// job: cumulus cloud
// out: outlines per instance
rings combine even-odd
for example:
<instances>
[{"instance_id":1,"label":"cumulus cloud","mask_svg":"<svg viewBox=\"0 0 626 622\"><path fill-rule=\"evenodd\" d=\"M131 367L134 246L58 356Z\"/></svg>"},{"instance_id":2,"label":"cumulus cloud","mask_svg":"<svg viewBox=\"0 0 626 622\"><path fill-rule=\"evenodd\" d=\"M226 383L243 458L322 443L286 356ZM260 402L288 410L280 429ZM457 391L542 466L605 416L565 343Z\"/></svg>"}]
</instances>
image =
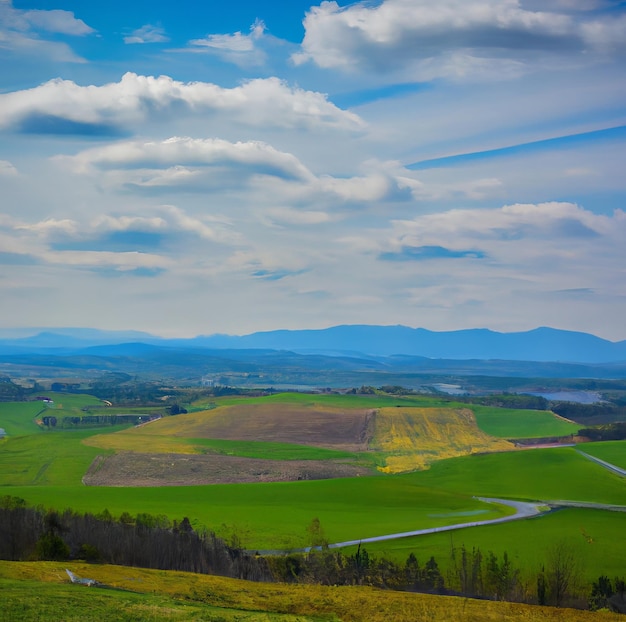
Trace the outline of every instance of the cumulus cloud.
<instances>
[{"instance_id":1,"label":"cumulus cloud","mask_svg":"<svg viewBox=\"0 0 626 622\"><path fill-rule=\"evenodd\" d=\"M2 0L0 4L0 47L22 55L40 55L45 58L62 62L85 62L82 58L75 54L66 43L49 39L55 36L85 36L96 32L82 20L76 17L73 12L62 10L22 10L14 8L11 0Z\"/></svg>"},{"instance_id":2,"label":"cumulus cloud","mask_svg":"<svg viewBox=\"0 0 626 622\"><path fill-rule=\"evenodd\" d=\"M167 37L164 29L160 26L147 24L132 32L131 34L124 37L124 43L130 44L160 43L169 41L169 37Z\"/></svg>"},{"instance_id":3,"label":"cumulus cloud","mask_svg":"<svg viewBox=\"0 0 626 622\"><path fill-rule=\"evenodd\" d=\"M218 114L245 124L291 129L300 127L315 128L325 127L348 131L361 130L365 124L356 114L340 109L330 102L324 94L292 87L278 78L254 79L233 88L223 88L215 84L204 82L183 83L166 76L143 76L128 72L118 82L101 85L81 86L69 80L55 79L34 88L0 95L0 128L18 130L40 119L55 119L83 126L106 126L128 129L138 122L154 117L166 115L173 119L180 115L182 106L191 115Z\"/></svg>"},{"instance_id":4,"label":"cumulus cloud","mask_svg":"<svg viewBox=\"0 0 626 622\"><path fill-rule=\"evenodd\" d=\"M558 271L568 262L579 267L584 266L587 273L591 266L598 266L599 258L618 254L626 232L626 213L618 209L612 216L597 214L571 203L552 202L539 204L515 204L496 209L451 210L435 214L422 215L412 220L393 221L392 236L382 242L378 258L390 260L461 257L475 257L488 259L491 265L515 265L524 273L540 270L545 272Z\"/></svg>"},{"instance_id":5,"label":"cumulus cloud","mask_svg":"<svg viewBox=\"0 0 626 622\"><path fill-rule=\"evenodd\" d=\"M123 214L103 214L84 220L47 218L39 221L28 222L5 215L0 219L0 248L3 253L27 258L32 262L44 264L64 265L79 268L107 267L117 271L148 270L147 276L151 275L151 270L164 271L175 265L174 257L180 257L194 239L201 243L211 242L229 246L240 242L240 235L230 230L228 223L222 219L192 215L177 206L161 205L150 209L149 215Z\"/></svg>"},{"instance_id":6,"label":"cumulus cloud","mask_svg":"<svg viewBox=\"0 0 626 622\"><path fill-rule=\"evenodd\" d=\"M248 175L263 174L288 179L309 180L313 175L291 154L278 151L266 143L255 141L233 143L222 139L196 139L188 137L174 137L158 142L125 141L86 150L74 156L58 156L56 160L68 164L76 173L88 173L96 171L117 171L122 173L115 178L139 185L158 185L164 186L194 184L201 174L234 169Z\"/></svg>"},{"instance_id":7,"label":"cumulus cloud","mask_svg":"<svg viewBox=\"0 0 626 622\"><path fill-rule=\"evenodd\" d=\"M522 71L526 60L535 52L579 52L600 47L615 47L623 37L623 27L619 20L608 19L585 11L572 12L552 3L549 10L528 9L517 0L441 0L435 3L425 0L385 0L375 4L363 2L341 7L334 1L327 1L309 11L304 21L305 35L300 52L291 57L296 64L312 61L321 67L384 72L406 70L416 79L429 80L438 77L459 77L496 72L514 75Z\"/></svg>"},{"instance_id":8,"label":"cumulus cloud","mask_svg":"<svg viewBox=\"0 0 626 622\"><path fill-rule=\"evenodd\" d=\"M331 204L374 203L383 200L411 199L420 182L410 183L410 178L392 175L384 165L363 175L348 177L335 177L325 174L317 175L310 170L293 154L278 150L266 143L258 141L232 142L221 139L199 139L187 137L173 137L162 141L122 141L82 151L73 156L57 155L54 160L79 175L88 175L106 185L149 192L172 189L215 193L227 188L243 191L251 191L258 195L306 206L312 201ZM283 218L296 218L301 222L303 218L320 222L325 219L320 210L313 210L305 208L297 218L292 213L282 212Z\"/></svg>"}]
</instances>

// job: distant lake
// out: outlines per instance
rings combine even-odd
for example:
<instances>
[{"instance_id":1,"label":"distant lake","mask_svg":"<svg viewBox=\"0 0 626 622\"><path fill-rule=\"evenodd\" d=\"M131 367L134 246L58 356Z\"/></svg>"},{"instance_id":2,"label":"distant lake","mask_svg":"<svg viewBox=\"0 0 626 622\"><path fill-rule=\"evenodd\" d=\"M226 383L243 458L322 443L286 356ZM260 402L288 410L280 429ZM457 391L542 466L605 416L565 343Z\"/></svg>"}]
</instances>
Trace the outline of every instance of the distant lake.
<instances>
[{"instance_id":1,"label":"distant lake","mask_svg":"<svg viewBox=\"0 0 626 622\"><path fill-rule=\"evenodd\" d=\"M564 401L585 404L593 404L601 401L602 399L599 393L591 391L561 391L559 392L526 392L526 394L543 397L546 399L553 401Z\"/></svg>"},{"instance_id":2,"label":"distant lake","mask_svg":"<svg viewBox=\"0 0 626 622\"><path fill-rule=\"evenodd\" d=\"M464 395L468 392L466 390L462 389L460 385L451 384L443 383L436 383L431 385L437 390L445 393L451 395Z\"/></svg>"}]
</instances>

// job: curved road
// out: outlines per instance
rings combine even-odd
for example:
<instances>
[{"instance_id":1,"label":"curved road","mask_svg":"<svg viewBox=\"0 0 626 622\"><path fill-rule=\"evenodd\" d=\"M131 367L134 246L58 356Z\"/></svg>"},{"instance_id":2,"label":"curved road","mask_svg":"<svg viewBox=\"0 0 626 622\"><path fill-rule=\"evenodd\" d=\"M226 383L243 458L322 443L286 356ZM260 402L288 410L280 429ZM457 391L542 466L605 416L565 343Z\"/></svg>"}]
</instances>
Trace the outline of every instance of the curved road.
<instances>
[{"instance_id":1,"label":"curved road","mask_svg":"<svg viewBox=\"0 0 626 622\"><path fill-rule=\"evenodd\" d=\"M328 548L332 549L374 542L378 542L473 527L501 523L543 515L557 508L574 507L626 512L626 506L587 502L569 501L564 500L554 501L523 502L504 499L477 497L476 498L486 503L496 503L509 506L516 510L514 514L490 520L476 521L390 534L329 544ZM617 466L576 449L581 455L607 469L622 476L626 476L626 469ZM307 547L298 549L254 551L261 555L277 555L293 553L306 553L312 550L321 550L321 547Z\"/></svg>"},{"instance_id":2,"label":"curved road","mask_svg":"<svg viewBox=\"0 0 626 622\"><path fill-rule=\"evenodd\" d=\"M333 549L362 544L403 538L461 529L471 527L501 523L542 515L553 509L542 502L525 502L502 499L477 497L475 498L486 503L495 503L515 508L514 514L494 519L461 523L450 525L377 536L329 544L328 548ZM307 553L313 550L321 550L321 547L307 547L298 549L253 551L261 555L277 555L295 553Z\"/></svg>"}]
</instances>

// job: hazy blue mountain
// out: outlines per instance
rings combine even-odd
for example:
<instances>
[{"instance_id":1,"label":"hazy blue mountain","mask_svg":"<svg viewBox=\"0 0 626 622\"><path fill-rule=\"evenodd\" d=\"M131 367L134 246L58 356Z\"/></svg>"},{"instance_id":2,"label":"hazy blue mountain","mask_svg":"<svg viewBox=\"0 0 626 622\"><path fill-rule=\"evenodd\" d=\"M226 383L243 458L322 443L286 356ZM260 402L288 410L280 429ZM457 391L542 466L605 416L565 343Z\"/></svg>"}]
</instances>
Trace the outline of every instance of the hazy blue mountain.
<instances>
[{"instance_id":1,"label":"hazy blue mountain","mask_svg":"<svg viewBox=\"0 0 626 622\"><path fill-rule=\"evenodd\" d=\"M443 332L435 332L420 328L415 329L403 326L382 326L349 325L317 330L282 330L256 333L239 337L221 335L197 338L193 341L206 347L251 348L264 348L292 350L298 352L347 353L375 356L388 356L400 354L435 358L458 359L496 359L538 361L561 361L587 363L596 363L626 361L626 341L614 343L589 334L548 328L539 328L530 331L513 333L501 333L485 329L473 329Z\"/></svg>"},{"instance_id":2,"label":"hazy blue mountain","mask_svg":"<svg viewBox=\"0 0 626 622\"><path fill-rule=\"evenodd\" d=\"M626 362L626 341L611 342L589 334L542 327L527 332L501 333L485 329L475 329L441 332L403 326L346 325L316 330L282 330L254 333L242 336L216 335L199 336L191 339L165 339L135 331L101 331L94 329L53 329L26 337L0 340L0 354L6 355L30 352L67 354L90 348L89 354L104 356L132 356L149 354L154 348L169 350L174 349L230 350L229 359L234 357L234 350L290 351L294 353L324 357L332 356L347 359L372 359L384 364L384 357L401 355L431 359L532 361L543 362L564 362L589 364ZM264 355L269 359L272 355L268 352Z\"/></svg>"}]
</instances>

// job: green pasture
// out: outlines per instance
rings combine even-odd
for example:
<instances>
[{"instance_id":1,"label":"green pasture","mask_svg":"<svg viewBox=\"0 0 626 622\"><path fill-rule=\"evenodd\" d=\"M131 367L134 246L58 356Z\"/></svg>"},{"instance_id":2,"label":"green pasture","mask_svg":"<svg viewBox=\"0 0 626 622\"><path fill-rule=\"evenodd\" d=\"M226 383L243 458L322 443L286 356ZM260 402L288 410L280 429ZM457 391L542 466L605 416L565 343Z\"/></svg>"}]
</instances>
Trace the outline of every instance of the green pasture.
<instances>
[{"instance_id":1,"label":"green pasture","mask_svg":"<svg viewBox=\"0 0 626 622\"><path fill-rule=\"evenodd\" d=\"M566 508L535 518L487 526L476 527L364 545L370 555L384 557L404 563L410 553L414 553L420 563L425 563L431 556L435 557L444 572L451 565L451 549L464 546L470 551L474 548L479 548L484 556L489 550L496 554L501 562L505 551L515 566L523 571L536 572L546 561L547 553L555 543L565 542L579 560L579 569L585 581L591 582L603 574L612 578L626 576L626 540L623 535L626 522L626 513L600 510ZM353 553L356 547L345 548L345 553Z\"/></svg>"},{"instance_id":2,"label":"green pasture","mask_svg":"<svg viewBox=\"0 0 626 622\"><path fill-rule=\"evenodd\" d=\"M359 478L279 483L147 488L118 488L74 486L20 486L0 487L0 495L9 494L24 498L31 505L41 504L58 509L69 507L80 512L99 512L106 508L116 517L126 511L132 514L143 512L179 520L186 516L197 526L205 526L227 537L237 535L247 548L284 549L309 545L306 528L316 516L319 520L329 541L335 542L475 520L476 512L485 520L509 514L510 508L483 503L469 496L431 489L399 477L364 477Z\"/></svg>"},{"instance_id":3,"label":"green pasture","mask_svg":"<svg viewBox=\"0 0 626 622\"><path fill-rule=\"evenodd\" d=\"M83 445L81 440L101 430L90 429L73 431L42 431L36 434L6 439L0 446L0 486L18 486L41 485L55 486L62 485L81 485L81 479L95 457L99 454L111 453L100 449ZM108 427L106 431L114 431L123 427Z\"/></svg>"},{"instance_id":4,"label":"green pasture","mask_svg":"<svg viewBox=\"0 0 626 622\"><path fill-rule=\"evenodd\" d=\"M428 471L418 472L398 476L420 484L453 493L527 500L567 500L626 505L626 486L623 478L607 470L577 453L574 447L523 450L512 452L467 456L434 462Z\"/></svg>"},{"instance_id":5,"label":"green pasture","mask_svg":"<svg viewBox=\"0 0 626 622\"><path fill-rule=\"evenodd\" d=\"M34 421L39 414L47 410L46 405L40 402L0 402L0 427L4 429L9 437L19 436L31 434L35 434L41 431L39 427Z\"/></svg>"},{"instance_id":6,"label":"green pasture","mask_svg":"<svg viewBox=\"0 0 626 622\"><path fill-rule=\"evenodd\" d=\"M584 443L579 446L580 450L593 456L622 468L626 470L626 441L611 441Z\"/></svg>"},{"instance_id":7,"label":"green pasture","mask_svg":"<svg viewBox=\"0 0 626 622\"><path fill-rule=\"evenodd\" d=\"M493 436L509 439L526 438L540 438L566 436L576 433L580 428L579 424L570 423L558 418L550 411L525 410L472 405L467 405L475 414L476 420L480 429Z\"/></svg>"},{"instance_id":8,"label":"green pasture","mask_svg":"<svg viewBox=\"0 0 626 622\"><path fill-rule=\"evenodd\" d=\"M40 394L53 399L52 409L67 410L79 410L84 407L103 404L102 400L93 396L84 394L77 394L57 392L44 392Z\"/></svg>"}]
</instances>

